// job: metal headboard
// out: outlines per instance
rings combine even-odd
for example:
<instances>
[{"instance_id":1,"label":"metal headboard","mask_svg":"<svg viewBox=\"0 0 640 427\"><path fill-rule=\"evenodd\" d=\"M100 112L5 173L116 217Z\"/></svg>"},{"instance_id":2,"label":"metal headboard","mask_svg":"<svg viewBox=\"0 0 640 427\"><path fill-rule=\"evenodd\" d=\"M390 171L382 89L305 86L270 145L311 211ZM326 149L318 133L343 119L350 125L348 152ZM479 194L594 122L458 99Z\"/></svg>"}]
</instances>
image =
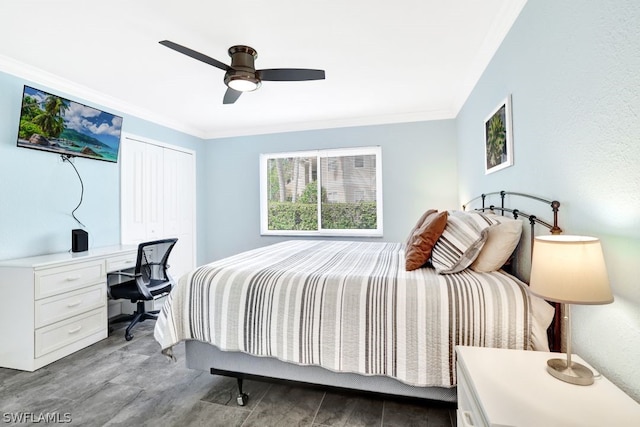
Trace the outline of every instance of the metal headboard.
<instances>
[{"instance_id":1,"label":"metal headboard","mask_svg":"<svg viewBox=\"0 0 640 427\"><path fill-rule=\"evenodd\" d=\"M535 223L541 225L549 229L551 234L561 234L562 230L558 225L558 213L560 205L559 201L545 199L537 196L516 192L501 191L497 192L484 193L474 198L461 206L464 211L470 204L479 199L482 199L482 207L475 209L482 211L489 210L496 211L500 211L503 216L505 212L511 213L516 220L520 216L528 219L531 227L531 248L533 248L534 234ZM505 196L512 195L531 199L545 203L551 206L553 214L553 225L539 218L535 215L524 212L518 209L505 208ZM494 205L486 206L486 197L493 195L500 195L501 203L500 208Z\"/></svg>"},{"instance_id":2,"label":"metal headboard","mask_svg":"<svg viewBox=\"0 0 640 427\"><path fill-rule=\"evenodd\" d=\"M522 217L529 220L530 228L530 252L533 253L533 247L535 236L535 225L538 224L549 229L551 234L561 234L562 230L558 225L558 214L560 202L524 193L503 191L484 193L474 198L462 205L462 209L466 210L469 205L477 200L481 199L482 203L482 207L474 209L481 211L499 211L504 216L505 212L511 213L515 219ZM553 215L553 223L546 222L535 215L524 212L518 209L514 209L505 207L505 197L508 196L517 196L534 200L548 204L551 208ZM557 304L552 304L555 308L555 314L554 319L548 331L550 347L552 351L560 351L562 332L561 327L562 323L561 306ZM487 196L500 195L501 206L492 205L486 206Z\"/></svg>"}]
</instances>

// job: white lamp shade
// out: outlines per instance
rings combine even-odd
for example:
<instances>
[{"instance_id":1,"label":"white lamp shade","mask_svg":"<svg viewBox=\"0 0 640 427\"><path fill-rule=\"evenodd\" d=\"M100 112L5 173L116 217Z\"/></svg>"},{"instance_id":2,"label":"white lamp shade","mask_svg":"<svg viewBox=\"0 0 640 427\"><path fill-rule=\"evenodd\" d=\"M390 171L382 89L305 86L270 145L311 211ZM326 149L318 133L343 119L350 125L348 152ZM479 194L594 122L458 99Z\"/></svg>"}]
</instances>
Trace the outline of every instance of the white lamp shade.
<instances>
[{"instance_id":1,"label":"white lamp shade","mask_svg":"<svg viewBox=\"0 0 640 427\"><path fill-rule=\"evenodd\" d=\"M571 304L603 304L612 302L613 298L609 284L605 263L600 242L598 238L583 236L556 235L552 236L539 236L535 238L533 250L530 284L531 292L549 301Z\"/></svg>"}]
</instances>

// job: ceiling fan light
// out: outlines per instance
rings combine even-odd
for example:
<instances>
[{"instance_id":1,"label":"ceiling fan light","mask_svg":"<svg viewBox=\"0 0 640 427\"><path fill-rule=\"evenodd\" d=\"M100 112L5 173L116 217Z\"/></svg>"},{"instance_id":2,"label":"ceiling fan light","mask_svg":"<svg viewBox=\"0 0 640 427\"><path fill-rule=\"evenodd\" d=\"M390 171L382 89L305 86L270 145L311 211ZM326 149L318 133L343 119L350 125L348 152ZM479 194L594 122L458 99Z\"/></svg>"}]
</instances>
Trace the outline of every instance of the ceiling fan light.
<instances>
[{"instance_id":1,"label":"ceiling fan light","mask_svg":"<svg viewBox=\"0 0 640 427\"><path fill-rule=\"evenodd\" d=\"M224 81L227 86L237 91L244 92L253 91L259 88L261 84L260 80L256 77L254 73L250 73L245 71L233 70L226 73Z\"/></svg>"},{"instance_id":2,"label":"ceiling fan light","mask_svg":"<svg viewBox=\"0 0 640 427\"><path fill-rule=\"evenodd\" d=\"M260 86L260 82L250 80L246 80L242 78L239 78L231 80L226 84L232 89L243 92L252 91L256 90Z\"/></svg>"}]
</instances>

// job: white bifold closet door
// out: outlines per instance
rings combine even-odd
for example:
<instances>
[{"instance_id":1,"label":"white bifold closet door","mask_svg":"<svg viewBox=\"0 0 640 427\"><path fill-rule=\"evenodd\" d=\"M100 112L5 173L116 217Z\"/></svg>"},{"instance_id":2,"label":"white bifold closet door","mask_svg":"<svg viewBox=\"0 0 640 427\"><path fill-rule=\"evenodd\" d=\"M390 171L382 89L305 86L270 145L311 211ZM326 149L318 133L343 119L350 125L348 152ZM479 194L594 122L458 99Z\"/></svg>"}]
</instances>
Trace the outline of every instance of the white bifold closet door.
<instances>
[{"instance_id":1,"label":"white bifold closet door","mask_svg":"<svg viewBox=\"0 0 640 427\"><path fill-rule=\"evenodd\" d=\"M184 148L125 134L122 138L119 155L121 187L121 243L126 244L136 244L145 241L176 237L178 241L170 256L170 273L176 281L183 275L194 268L196 259L195 246L195 169L196 165L195 152Z\"/></svg>"}]
</instances>

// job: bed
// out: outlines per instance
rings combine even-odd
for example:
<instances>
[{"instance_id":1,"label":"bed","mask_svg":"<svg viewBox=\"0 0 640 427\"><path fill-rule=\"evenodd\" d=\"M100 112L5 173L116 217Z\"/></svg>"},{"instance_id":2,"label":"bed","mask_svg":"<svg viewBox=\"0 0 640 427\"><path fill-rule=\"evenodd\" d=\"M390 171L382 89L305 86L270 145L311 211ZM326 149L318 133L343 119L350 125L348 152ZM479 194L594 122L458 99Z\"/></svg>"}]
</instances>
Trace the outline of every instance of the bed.
<instances>
[{"instance_id":1,"label":"bed","mask_svg":"<svg viewBox=\"0 0 640 427\"><path fill-rule=\"evenodd\" d=\"M521 218L529 219L532 234L536 223L557 228L557 203L552 226L532 215L504 207L505 196L518 193L502 193L502 207L484 206L472 211L426 211L403 243L323 240L291 240L248 251L200 267L181 278L161 310L154 333L165 354L172 357L172 346L186 340L186 362L188 367L239 378L238 404L245 404L247 396L242 392L242 378L274 378L379 393L451 402L456 400L455 345L466 345L533 350L549 350L548 330L554 316L553 306L528 293L526 284L502 268L479 268L480 255L489 251L489 231L496 232L503 224L523 228ZM514 259L515 246L501 251L509 252L506 260L497 260L500 267ZM431 246L427 254L415 253L416 241L424 245ZM515 220L503 214L515 212ZM523 239L518 232L516 244Z\"/></svg>"}]
</instances>

